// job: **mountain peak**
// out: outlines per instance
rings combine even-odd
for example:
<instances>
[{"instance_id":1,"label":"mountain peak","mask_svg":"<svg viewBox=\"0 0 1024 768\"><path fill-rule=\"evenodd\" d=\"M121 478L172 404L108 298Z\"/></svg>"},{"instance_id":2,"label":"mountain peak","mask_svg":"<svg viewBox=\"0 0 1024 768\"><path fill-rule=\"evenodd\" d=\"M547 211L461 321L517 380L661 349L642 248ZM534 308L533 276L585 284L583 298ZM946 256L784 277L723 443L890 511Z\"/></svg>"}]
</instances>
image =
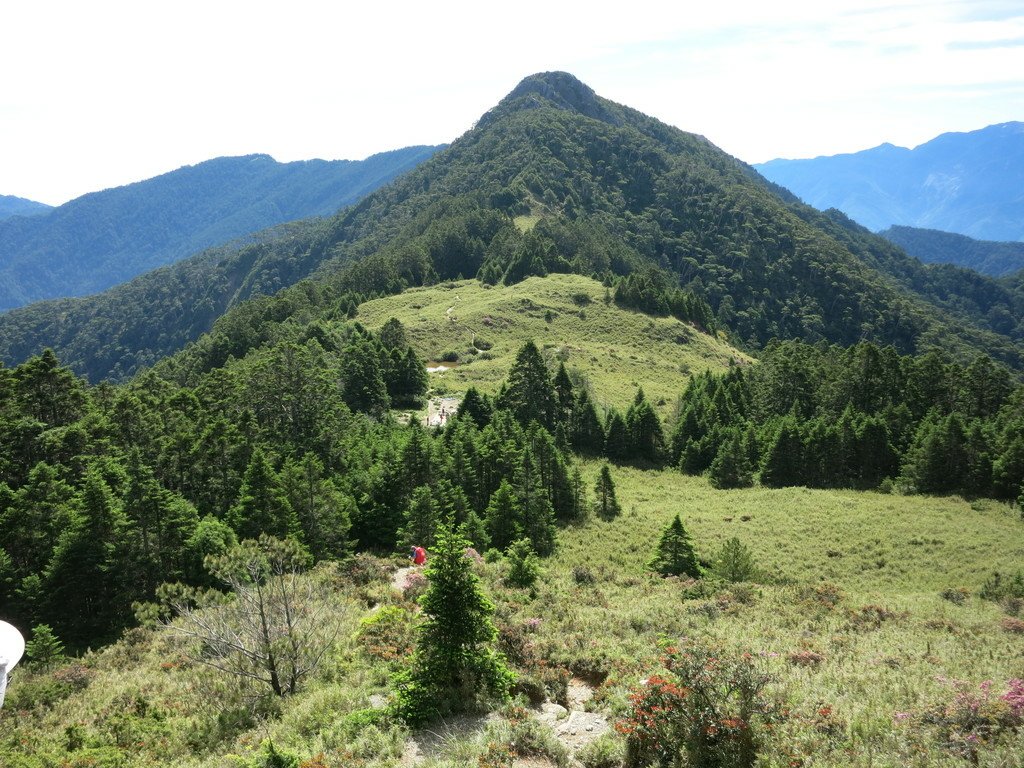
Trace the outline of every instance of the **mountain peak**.
<instances>
[{"instance_id":1,"label":"mountain peak","mask_svg":"<svg viewBox=\"0 0 1024 768\"><path fill-rule=\"evenodd\" d=\"M524 79L499 103L499 109L529 109L553 105L558 108L573 111L598 120L616 123L622 122L596 94L594 90L569 73L557 71L532 74Z\"/></svg>"}]
</instances>

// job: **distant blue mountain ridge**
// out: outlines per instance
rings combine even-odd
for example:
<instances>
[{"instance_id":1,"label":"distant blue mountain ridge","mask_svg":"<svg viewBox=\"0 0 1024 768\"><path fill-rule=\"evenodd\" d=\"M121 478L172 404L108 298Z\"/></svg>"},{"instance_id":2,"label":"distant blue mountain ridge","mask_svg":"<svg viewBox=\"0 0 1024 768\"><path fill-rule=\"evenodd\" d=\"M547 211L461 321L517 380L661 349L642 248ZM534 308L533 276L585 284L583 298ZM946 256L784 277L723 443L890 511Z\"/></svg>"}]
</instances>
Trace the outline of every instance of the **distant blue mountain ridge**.
<instances>
[{"instance_id":1,"label":"distant blue mountain ridge","mask_svg":"<svg viewBox=\"0 0 1024 768\"><path fill-rule=\"evenodd\" d=\"M205 249L293 220L334 214L432 156L440 147L416 146L378 154L361 161L334 161L316 160L280 163L267 155L224 157L185 167L148 180L86 195L35 216L16 215L0 220L0 312L45 299L82 296L102 291L150 270L178 261Z\"/></svg>"},{"instance_id":2,"label":"distant blue mountain ridge","mask_svg":"<svg viewBox=\"0 0 1024 768\"><path fill-rule=\"evenodd\" d=\"M52 210L52 206L42 203L15 196L5 195L0 195L0 221L15 216L32 216Z\"/></svg>"},{"instance_id":3,"label":"distant blue mountain ridge","mask_svg":"<svg viewBox=\"0 0 1024 768\"><path fill-rule=\"evenodd\" d=\"M796 160L779 159L753 166L768 179L792 191L805 202L821 210L835 208L874 232L898 225L953 232L988 241L1024 241L1024 122L1008 122L969 132L943 134L911 150L887 144L855 153Z\"/></svg>"}]
</instances>

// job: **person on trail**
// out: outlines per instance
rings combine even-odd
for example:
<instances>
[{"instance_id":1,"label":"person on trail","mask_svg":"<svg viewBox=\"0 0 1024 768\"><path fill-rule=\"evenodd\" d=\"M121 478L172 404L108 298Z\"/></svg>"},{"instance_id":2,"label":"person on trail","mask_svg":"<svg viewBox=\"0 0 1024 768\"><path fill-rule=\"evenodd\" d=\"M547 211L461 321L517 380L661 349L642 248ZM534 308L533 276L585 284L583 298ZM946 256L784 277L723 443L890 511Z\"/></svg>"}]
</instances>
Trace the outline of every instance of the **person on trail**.
<instances>
[{"instance_id":1,"label":"person on trail","mask_svg":"<svg viewBox=\"0 0 1024 768\"><path fill-rule=\"evenodd\" d=\"M426 563L427 557L425 548L416 546L418 547L414 547L413 564L420 567Z\"/></svg>"},{"instance_id":2,"label":"person on trail","mask_svg":"<svg viewBox=\"0 0 1024 768\"><path fill-rule=\"evenodd\" d=\"M413 561L415 560L417 547L413 545L410 548L408 555L409 560Z\"/></svg>"}]
</instances>

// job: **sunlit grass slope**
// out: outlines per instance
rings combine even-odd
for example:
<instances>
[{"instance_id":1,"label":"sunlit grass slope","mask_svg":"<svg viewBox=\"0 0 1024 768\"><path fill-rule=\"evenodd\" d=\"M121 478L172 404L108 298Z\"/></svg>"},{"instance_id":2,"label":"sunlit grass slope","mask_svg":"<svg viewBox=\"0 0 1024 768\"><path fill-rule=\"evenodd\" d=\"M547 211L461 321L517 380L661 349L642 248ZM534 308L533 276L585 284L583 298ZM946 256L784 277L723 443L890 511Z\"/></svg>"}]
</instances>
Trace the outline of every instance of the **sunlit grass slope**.
<instances>
[{"instance_id":1,"label":"sunlit grass slope","mask_svg":"<svg viewBox=\"0 0 1024 768\"><path fill-rule=\"evenodd\" d=\"M555 366L562 360L570 372L582 375L590 382L597 403L627 408L640 384L664 417L682 391L691 372L726 369L730 360L750 360L726 343L672 317L654 317L607 302L605 286L587 277L560 274L531 278L511 286L485 286L476 281L462 281L409 290L397 296L371 301L360 306L358 320L370 329L378 329L390 316L399 319L406 327L412 345L426 360L437 361L456 352L459 365L441 374L432 374L432 386L460 393L473 384L486 393L494 393L505 378L520 346L531 338Z\"/></svg>"},{"instance_id":2,"label":"sunlit grass slope","mask_svg":"<svg viewBox=\"0 0 1024 768\"><path fill-rule=\"evenodd\" d=\"M963 766L922 724L918 714L957 695L951 680L962 680L973 692L989 680L997 691L1024 671L1021 637L1006 631L1001 607L977 595L990 572L1017 570L1024 561L1024 526L1016 509L994 502L803 489L719 491L673 470L649 471L617 466L612 471L623 513L611 521L594 518L560 530L557 554L543 561L540 581L532 592L504 585L505 562L475 565L496 608L495 621L503 637L523 640L533 661L521 674L560 670L582 677L597 687L591 707L613 719L627 712L629 691L657 669L658 642L687 636L718 645L724 654L749 649L775 679L771 690L785 702L789 715L762 745L766 766ZM256 757L265 738L316 766L451 768L476 764L507 720L478 724L445 741L441 753L419 764L403 759L409 731L399 724L366 715L394 692L389 664L367 653L359 628L384 605L399 608L396 640L409 639L416 608L383 581L359 588L326 566L325 576L334 579L341 630L336 647L304 692L253 714L221 674L189 661L172 637L139 630L77 664L47 672L25 671L9 690L0 747L26 755L16 768L48 766L165 766L254 768L266 764ZM725 539L736 535L750 548L763 574L753 583L737 585L660 578L645 567L663 527L678 512L701 559L710 559ZM984 745L982 766L1020 766L1024 732ZM581 467L591 488L601 465L587 462ZM964 587L960 603L941 596Z\"/></svg>"}]
</instances>

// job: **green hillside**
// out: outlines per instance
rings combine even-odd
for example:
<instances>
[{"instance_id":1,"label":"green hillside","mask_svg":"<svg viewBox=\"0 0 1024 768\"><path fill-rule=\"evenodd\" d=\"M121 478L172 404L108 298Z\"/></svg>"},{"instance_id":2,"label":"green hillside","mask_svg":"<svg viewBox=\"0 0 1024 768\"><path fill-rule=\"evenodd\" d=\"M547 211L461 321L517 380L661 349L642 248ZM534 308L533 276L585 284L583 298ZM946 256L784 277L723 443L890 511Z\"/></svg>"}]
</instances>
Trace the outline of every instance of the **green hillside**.
<instances>
[{"instance_id":1,"label":"green hillside","mask_svg":"<svg viewBox=\"0 0 1024 768\"><path fill-rule=\"evenodd\" d=\"M995 277L1002 277L1024 269L1024 243L981 240L950 232L903 226L892 226L878 234L905 249L909 254L927 263L949 264L969 268L981 273Z\"/></svg>"},{"instance_id":2,"label":"green hillside","mask_svg":"<svg viewBox=\"0 0 1024 768\"><path fill-rule=\"evenodd\" d=\"M965 359L981 350L1018 369L1024 366L1020 348L1022 309L1013 300L986 307L976 292L964 295L957 281L934 276L899 249L846 220L810 209L704 139L604 99L567 73L542 73L527 78L446 150L358 204L325 221L297 223L282 235L180 266L195 277L149 276L135 287L81 302L34 307L0 316L0 357L12 365L49 345L92 379L128 374L196 338L214 319L249 298L281 292L269 314L279 318L329 316L346 293L352 302L429 283L475 276L488 283L513 283L529 275L572 272L612 280L628 277L658 289L638 292L637 300L663 305L674 295L706 306L710 321L729 332L735 343L755 351L773 338L853 344L864 339L911 353L939 347ZM225 319L220 332L263 310L241 309L235 320ZM157 298L141 312L141 297ZM223 342L238 356L236 339Z\"/></svg>"},{"instance_id":3,"label":"green hillside","mask_svg":"<svg viewBox=\"0 0 1024 768\"><path fill-rule=\"evenodd\" d=\"M266 155L217 158L136 183L85 195L39 215L0 221L0 312L41 300L95 294L149 271L178 261L197 252L295 219L333 215L435 153L437 147L410 147L356 161L315 160L281 163Z\"/></svg>"},{"instance_id":4,"label":"green hillside","mask_svg":"<svg viewBox=\"0 0 1024 768\"><path fill-rule=\"evenodd\" d=\"M546 278L532 277L511 286L488 286L472 280L411 289L395 296L370 301L360 306L357 320L374 331L394 316L404 324L414 349L433 366L445 365L444 359L458 355L450 370L432 374L432 386L440 392L461 392L471 385L492 396L507 376L516 353L525 341L533 338L554 367L563 362L570 373L591 385L596 402L625 410L640 385L665 419L693 371L711 370L724 373L730 361L749 361L748 356L672 317L655 317L606 302L607 289L595 280L575 275L552 275Z\"/></svg>"}]
</instances>

